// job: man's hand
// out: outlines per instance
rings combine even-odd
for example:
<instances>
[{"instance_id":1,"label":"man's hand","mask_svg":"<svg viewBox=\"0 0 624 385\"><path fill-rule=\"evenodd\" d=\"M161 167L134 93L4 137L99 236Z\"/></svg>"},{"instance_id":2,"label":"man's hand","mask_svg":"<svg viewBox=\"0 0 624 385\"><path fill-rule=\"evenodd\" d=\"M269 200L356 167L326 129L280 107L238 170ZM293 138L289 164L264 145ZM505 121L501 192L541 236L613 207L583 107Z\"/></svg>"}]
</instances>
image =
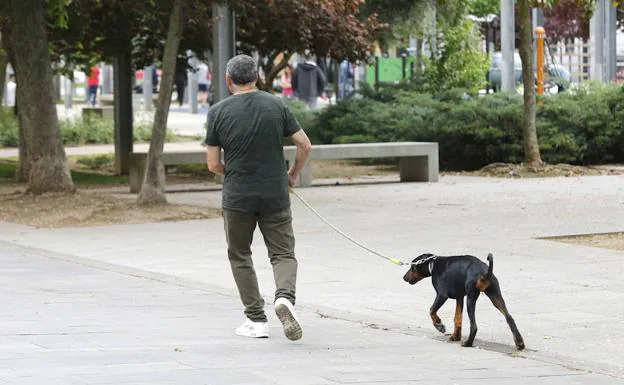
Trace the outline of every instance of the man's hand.
<instances>
[{"instance_id":1,"label":"man's hand","mask_svg":"<svg viewBox=\"0 0 624 385\"><path fill-rule=\"evenodd\" d=\"M291 141L295 144L296 148L296 154L295 161L292 167L288 172L289 180L289 185L292 189L295 185L299 175L302 171L307 161L311 151L312 147L309 139L303 130L301 129L291 136Z\"/></svg>"},{"instance_id":2,"label":"man's hand","mask_svg":"<svg viewBox=\"0 0 624 385\"><path fill-rule=\"evenodd\" d=\"M288 180L289 186L290 188L294 188L296 184L298 176L292 169L288 172Z\"/></svg>"}]
</instances>

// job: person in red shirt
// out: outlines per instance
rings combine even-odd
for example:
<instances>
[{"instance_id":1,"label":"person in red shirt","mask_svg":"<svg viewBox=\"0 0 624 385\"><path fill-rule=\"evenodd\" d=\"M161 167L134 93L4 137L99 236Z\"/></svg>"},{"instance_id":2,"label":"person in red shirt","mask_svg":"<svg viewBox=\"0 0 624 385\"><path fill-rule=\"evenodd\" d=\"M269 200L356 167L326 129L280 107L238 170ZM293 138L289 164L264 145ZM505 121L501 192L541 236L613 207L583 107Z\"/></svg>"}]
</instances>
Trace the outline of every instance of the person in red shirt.
<instances>
[{"instance_id":1,"label":"person in red shirt","mask_svg":"<svg viewBox=\"0 0 624 385\"><path fill-rule=\"evenodd\" d=\"M91 68L88 80L88 103L95 107L97 96L97 92L99 85L99 79L100 71L99 67L96 65Z\"/></svg>"}]
</instances>

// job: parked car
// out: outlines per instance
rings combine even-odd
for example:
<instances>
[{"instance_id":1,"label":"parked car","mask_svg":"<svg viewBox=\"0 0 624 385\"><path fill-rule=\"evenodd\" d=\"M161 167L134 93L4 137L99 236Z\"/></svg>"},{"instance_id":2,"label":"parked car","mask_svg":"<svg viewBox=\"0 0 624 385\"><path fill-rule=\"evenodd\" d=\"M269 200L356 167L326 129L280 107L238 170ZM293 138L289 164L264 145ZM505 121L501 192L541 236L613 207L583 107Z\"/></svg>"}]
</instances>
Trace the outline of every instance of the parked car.
<instances>
[{"instance_id":1,"label":"parked car","mask_svg":"<svg viewBox=\"0 0 624 385\"><path fill-rule=\"evenodd\" d=\"M489 87L492 88L495 92L500 91L502 84L502 75L501 71L502 61L502 52L494 52L491 58L491 64L487 74L487 78ZM514 77L516 85L522 83L522 71L520 55L516 52L514 55Z\"/></svg>"},{"instance_id":2,"label":"parked car","mask_svg":"<svg viewBox=\"0 0 624 385\"><path fill-rule=\"evenodd\" d=\"M550 64L546 66L545 71L548 76L548 81L550 88L557 85L558 93L569 87L572 79L570 71L565 66L558 64ZM490 69L488 70L487 77L488 84L495 92L500 91L502 80L501 68L502 64L502 52L495 52L492 56ZM516 86L522 83L522 68L521 59L519 53L515 52L514 55L514 78Z\"/></svg>"}]
</instances>

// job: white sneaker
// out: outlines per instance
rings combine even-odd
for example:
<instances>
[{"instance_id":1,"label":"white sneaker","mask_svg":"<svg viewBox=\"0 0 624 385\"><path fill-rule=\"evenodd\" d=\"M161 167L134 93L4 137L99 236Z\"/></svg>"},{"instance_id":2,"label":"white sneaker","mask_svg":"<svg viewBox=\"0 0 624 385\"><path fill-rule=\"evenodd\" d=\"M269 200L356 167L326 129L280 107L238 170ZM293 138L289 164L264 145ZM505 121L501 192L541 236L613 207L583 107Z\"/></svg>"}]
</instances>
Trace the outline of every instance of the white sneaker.
<instances>
[{"instance_id":1,"label":"white sneaker","mask_svg":"<svg viewBox=\"0 0 624 385\"><path fill-rule=\"evenodd\" d=\"M291 302L284 298L278 298L275 302L275 311L277 316L283 325L285 335L288 339L293 341L301 339L303 334L302 328L294 310L294 307Z\"/></svg>"},{"instance_id":2,"label":"white sneaker","mask_svg":"<svg viewBox=\"0 0 624 385\"><path fill-rule=\"evenodd\" d=\"M254 322L248 319L247 319L244 324L235 330L236 335L254 338L269 338L269 329L268 322Z\"/></svg>"}]
</instances>

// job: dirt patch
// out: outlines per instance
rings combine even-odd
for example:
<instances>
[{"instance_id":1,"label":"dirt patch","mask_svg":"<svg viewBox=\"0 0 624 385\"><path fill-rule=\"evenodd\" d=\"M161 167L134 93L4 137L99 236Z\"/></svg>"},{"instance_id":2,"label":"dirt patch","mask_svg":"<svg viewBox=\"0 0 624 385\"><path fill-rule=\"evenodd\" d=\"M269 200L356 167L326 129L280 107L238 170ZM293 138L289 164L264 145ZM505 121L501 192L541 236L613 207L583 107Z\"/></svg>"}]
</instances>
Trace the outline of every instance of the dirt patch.
<instances>
[{"instance_id":1,"label":"dirt patch","mask_svg":"<svg viewBox=\"0 0 624 385\"><path fill-rule=\"evenodd\" d=\"M398 165L393 165L377 164L371 165L363 164L359 161L339 160L312 160L311 163L313 175L313 178L319 179L330 178L341 178L348 179L365 176L383 176L398 173Z\"/></svg>"},{"instance_id":2,"label":"dirt patch","mask_svg":"<svg viewBox=\"0 0 624 385\"><path fill-rule=\"evenodd\" d=\"M73 194L46 194L39 196L28 195L23 193L23 189L5 187L0 189L0 221L4 221L44 228L80 227L104 225L150 223L154 222L208 219L220 216L221 211L217 209L195 206L170 204L139 207L134 199L122 198L89 191L81 190Z\"/></svg>"},{"instance_id":3,"label":"dirt patch","mask_svg":"<svg viewBox=\"0 0 624 385\"><path fill-rule=\"evenodd\" d=\"M561 164L551 165L547 164L537 167L530 166L523 164L494 163L475 171L445 172L446 175L476 176L506 178L528 178L551 177L574 177L587 176L610 175L624 175L624 167L618 166L577 166L566 164Z\"/></svg>"},{"instance_id":4,"label":"dirt patch","mask_svg":"<svg viewBox=\"0 0 624 385\"><path fill-rule=\"evenodd\" d=\"M565 243L575 244L620 251L624 253L624 232L620 232L616 233L592 234L578 236L560 237L546 238L544 239L557 241Z\"/></svg>"}]
</instances>

